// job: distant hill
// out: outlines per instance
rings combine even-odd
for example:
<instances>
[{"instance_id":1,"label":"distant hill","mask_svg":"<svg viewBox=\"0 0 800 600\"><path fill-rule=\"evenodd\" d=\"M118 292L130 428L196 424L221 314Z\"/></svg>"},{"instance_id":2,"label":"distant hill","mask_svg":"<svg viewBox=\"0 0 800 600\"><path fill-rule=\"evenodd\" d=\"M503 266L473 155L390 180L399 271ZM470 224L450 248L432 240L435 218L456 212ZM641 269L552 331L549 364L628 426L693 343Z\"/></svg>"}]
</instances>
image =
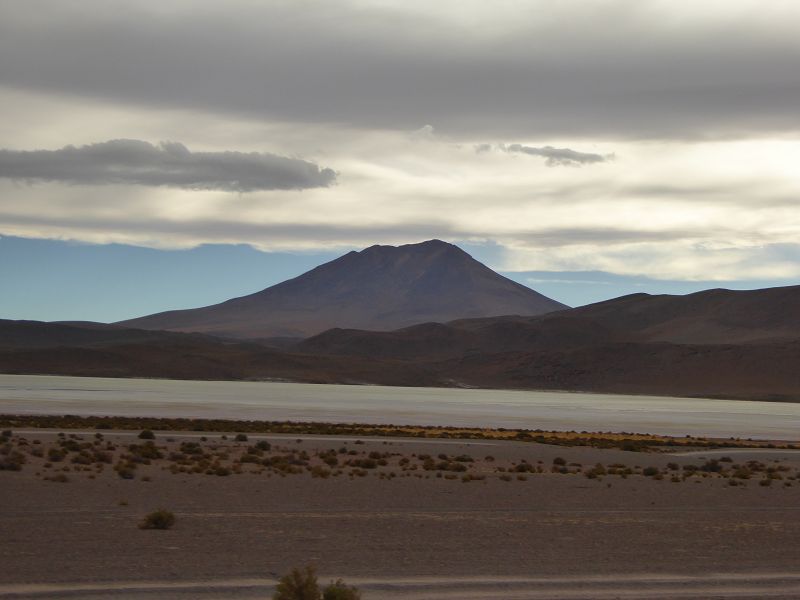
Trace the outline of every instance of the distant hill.
<instances>
[{"instance_id":1,"label":"distant hill","mask_svg":"<svg viewBox=\"0 0 800 600\"><path fill-rule=\"evenodd\" d=\"M292 350L301 353L356 356L410 360L433 360L480 354L525 351L556 351L596 346L616 342L636 340L637 336L614 330L588 319L570 316L572 311L553 313L552 318L511 316L454 321L446 324L428 323L388 332L380 332L350 329L332 329L297 343Z\"/></svg>"},{"instance_id":2,"label":"distant hill","mask_svg":"<svg viewBox=\"0 0 800 600\"><path fill-rule=\"evenodd\" d=\"M133 377L163 377L193 379L275 379L321 383L360 383L413 386L460 386L734 398L800 402L800 286L749 291L711 290L685 296L632 295L592 305L534 316L511 315L422 323L386 332L337 327L299 341L272 338L270 347L260 340L230 340L207 335L141 330L91 323L51 323L0 321L0 372Z\"/></svg>"},{"instance_id":3,"label":"distant hill","mask_svg":"<svg viewBox=\"0 0 800 600\"><path fill-rule=\"evenodd\" d=\"M134 328L205 333L239 338L309 337L334 327L376 330L390 330L426 322L443 322L459 319L512 314L538 315L567 307L496 273L456 246L437 240L395 247L376 245L359 252L354 251L295 278L253 294L203 308L165 312L125 321L118 324Z\"/></svg>"},{"instance_id":4,"label":"distant hill","mask_svg":"<svg viewBox=\"0 0 800 600\"><path fill-rule=\"evenodd\" d=\"M25 349L67 347L92 347L111 346L129 343L142 343L181 339L191 336L161 331L147 331L93 322L55 322L51 323L23 320L0 320L0 349Z\"/></svg>"},{"instance_id":5,"label":"distant hill","mask_svg":"<svg viewBox=\"0 0 800 600\"><path fill-rule=\"evenodd\" d=\"M388 332L381 332L336 328L302 341L294 348L303 353L425 359L506 352L557 352L598 347L621 343L642 344L665 342L673 344L728 345L775 343L800 340L800 286L747 291L710 290L683 296L636 294L581 307L532 317L508 316L456 320L445 324L424 324Z\"/></svg>"},{"instance_id":6,"label":"distant hill","mask_svg":"<svg viewBox=\"0 0 800 600\"><path fill-rule=\"evenodd\" d=\"M609 328L635 334L642 340L703 344L747 343L770 340L774 341L800 339L800 285L742 291L713 289L682 296L638 294L623 297L574 309L569 312L570 316L590 319Z\"/></svg>"}]
</instances>

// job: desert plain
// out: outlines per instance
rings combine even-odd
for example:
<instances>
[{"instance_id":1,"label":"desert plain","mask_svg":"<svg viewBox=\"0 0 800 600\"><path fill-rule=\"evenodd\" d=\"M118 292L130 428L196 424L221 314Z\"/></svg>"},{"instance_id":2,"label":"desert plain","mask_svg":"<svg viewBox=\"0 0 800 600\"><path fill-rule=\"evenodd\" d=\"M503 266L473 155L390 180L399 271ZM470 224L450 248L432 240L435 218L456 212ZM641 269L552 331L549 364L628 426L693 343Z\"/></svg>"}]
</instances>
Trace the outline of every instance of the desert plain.
<instances>
[{"instance_id":1,"label":"desert plain","mask_svg":"<svg viewBox=\"0 0 800 600\"><path fill-rule=\"evenodd\" d=\"M268 598L278 577L294 566L314 565L322 581L341 577L360 588L366 599L679 598L800 598L800 452L776 448L664 446L638 451L493 439L450 439L155 431L152 439L140 439L140 431L17 429L3 433L0 478L0 598ZM177 521L169 531L140 529L143 516L159 508L174 512Z\"/></svg>"}]
</instances>

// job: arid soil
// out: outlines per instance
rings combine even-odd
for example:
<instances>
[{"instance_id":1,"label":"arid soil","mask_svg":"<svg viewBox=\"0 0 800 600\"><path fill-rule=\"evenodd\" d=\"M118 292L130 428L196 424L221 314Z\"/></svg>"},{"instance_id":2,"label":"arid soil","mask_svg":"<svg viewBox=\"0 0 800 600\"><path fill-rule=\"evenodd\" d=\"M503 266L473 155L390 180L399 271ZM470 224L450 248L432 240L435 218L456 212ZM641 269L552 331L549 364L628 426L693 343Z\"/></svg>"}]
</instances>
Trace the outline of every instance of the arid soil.
<instances>
[{"instance_id":1,"label":"arid soil","mask_svg":"<svg viewBox=\"0 0 800 600\"><path fill-rule=\"evenodd\" d=\"M240 598L267 597L276 577L296 565L315 564L323 579L339 577L359 585L367 598L795 598L800 596L800 580L795 573L800 560L800 454L787 450L729 449L649 453L487 440L432 440L260 435L236 442L233 435L156 432L154 440L139 439L136 432L17 431L0 440L0 598ZM165 532L137 527L146 514L161 507L176 513L176 525Z\"/></svg>"}]
</instances>

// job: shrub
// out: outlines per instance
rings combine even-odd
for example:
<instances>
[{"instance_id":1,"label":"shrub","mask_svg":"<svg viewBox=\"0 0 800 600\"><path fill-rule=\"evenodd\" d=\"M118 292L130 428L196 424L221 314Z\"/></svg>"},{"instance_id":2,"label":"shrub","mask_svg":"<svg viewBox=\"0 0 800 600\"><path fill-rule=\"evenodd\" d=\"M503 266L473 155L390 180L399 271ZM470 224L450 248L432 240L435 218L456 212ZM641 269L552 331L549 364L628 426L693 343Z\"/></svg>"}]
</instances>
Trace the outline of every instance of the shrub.
<instances>
[{"instance_id":1,"label":"shrub","mask_svg":"<svg viewBox=\"0 0 800 600\"><path fill-rule=\"evenodd\" d=\"M17 452L13 452L6 458L0 459L0 471L6 470L13 471L20 471L22 468L22 466L25 462L25 458L21 453Z\"/></svg>"},{"instance_id":2,"label":"shrub","mask_svg":"<svg viewBox=\"0 0 800 600\"><path fill-rule=\"evenodd\" d=\"M651 467L646 467L642 472L643 476L651 477L655 476L659 474L659 470L657 467L649 466Z\"/></svg>"},{"instance_id":3,"label":"shrub","mask_svg":"<svg viewBox=\"0 0 800 600\"><path fill-rule=\"evenodd\" d=\"M244 442L248 441L248 437L246 434L242 433L237 433L234 439L235 442Z\"/></svg>"},{"instance_id":4,"label":"shrub","mask_svg":"<svg viewBox=\"0 0 800 600\"><path fill-rule=\"evenodd\" d=\"M322 594L322 600L361 600L361 594L355 587L347 586L340 578L335 581L324 588Z\"/></svg>"},{"instance_id":5,"label":"shrub","mask_svg":"<svg viewBox=\"0 0 800 600\"><path fill-rule=\"evenodd\" d=\"M147 440L151 440L155 439L155 435L152 430L145 429L139 433L138 438L141 439Z\"/></svg>"},{"instance_id":6,"label":"shrub","mask_svg":"<svg viewBox=\"0 0 800 600\"><path fill-rule=\"evenodd\" d=\"M332 472L330 470L324 467L318 465L311 468L310 472L311 472L312 477L319 478L328 478Z\"/></svg>"},{"instance_id":7,"label":"shrub","mask_svg":"<svg viewBox=\"0 0 800 600\"><path fill-rule=\"evenodd\" d=\"M314 567L308 566L303 569L294 568L286 575L279 580L275 593L273 595L273 600L320 600L321 596L321 592L318 585Z\"/></svg>"},{"instance_id":8,"label":"shrub","mask_svg":"<svg viewBox=\"0 0 800 600\"><path fill-rule=\"evenodd\" d=\"M151 440L140 445L134 444L129 445L128 449L136 458L141 460L141 462L152 460L163 458L163 455ZM136 462L140 462L139 460L134 461Z\"/></svg>"},{"instance_id":9,"label":"shrub","mask_svg":"<svg viewBox=\"0 0 800 600\"><path fill-rule=\"evenodd\" d=\"M119 462L114 468L120 478L125 479L134 479L135 475L135 471L136 465L132 463Z\"/></svg>"},{"instance_id":10,"label":"shrub","mask_svg":"<svg viewBox=\"0 0 800 600\"><path fill-rule=\"evenodd\" d=\"M744 468L738 468L731 476L738 479L750 479L752 473L748 469Z\"/></svg>"},{"instance_id":11,"label":"shrub","mask_svg":"<svg viewBox=\"0 0 800 600\"><path fill-rule=\"evenodd\" d=\"M563 457L557 457L553 459L553 464L556 465L561 466L566 465L566 461Z\"/></svg>"},{"instance_id":12,"label":"shrub","mask_svg":"<svg viewBox=\"0 0 800 600\"><path fill-rule=\"evenodd\" d=\"M166 530L171 528L174 524L176 519L173 513L163 509L159 509L159 510L149 513L139 525L139 529L151 529Z\"/></svg>"},{"instance_id":13,"label":"shrub","mask_svg":"<svg viewBox=\"0 0 800 600\"><path fill-rule=\"evenodd\" d=\"M60 462L65 458L66 454L62 451L56 448L50 448L48 451L48 460L51 462Z\"/></svg>"},{"instance_id":14,"label":"shrub","mask_svg":"<svg viewBox=\"0 0 800 600\"><path fill-rule=\"evenodd\" d=\"M261 440L255 444L256 449L263 451L270 451L271 449L271 445L268 441L264 440Z\"/></svg>"},{"instance_id":15,"label":"shrub","mask_svg":"<svg viewBox=\"0 0 800 600\"><path fill-rule=\"evenodd\" d=\"M180 448L181 453L189 455L198 455L203 454L203 450L199 443L195 442L186 441L181 443Z\"/></svg>"}]
</instances>

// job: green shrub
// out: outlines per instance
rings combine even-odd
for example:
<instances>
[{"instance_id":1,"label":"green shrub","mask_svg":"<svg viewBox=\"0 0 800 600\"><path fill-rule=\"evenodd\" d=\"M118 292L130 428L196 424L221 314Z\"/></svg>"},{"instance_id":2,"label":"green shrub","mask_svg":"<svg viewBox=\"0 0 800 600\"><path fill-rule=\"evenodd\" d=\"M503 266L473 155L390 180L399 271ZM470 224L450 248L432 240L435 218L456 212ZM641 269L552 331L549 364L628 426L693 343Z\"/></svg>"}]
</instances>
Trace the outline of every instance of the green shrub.
<instances>
[{"instance_id":1,"label":"green shrub","mask_svg":"<svg viewBox=\"0 0 800 600\"><path fill-rule=\"evenodd\" d=\"M166 530L171 528L175 522L175 516L172 512L162 509L147 514L139 526L140 529L151 529Z\"/></svg>"},{"instance_id":2,"label":"green shrub","mask_svg":"<svg viewBox=\"0 0 800 600\"><path fill-rule=\"evenodd\" d=\"M243 433L239 433L235 435L234 441L239 442L244 442L248 441L248 436Z\"/></svg>"},{"instance_id":3,"label":"green shrub","mask_svg":"<svg viewBox=\"0 0 800 600\"><path fill-rule=\"evenodd\" d=\"M657 467L649 466L651 467L646 467L642 472L643 475L648 477L652 477L658 475L660 471Z\"/></svg>"},{"instance_id":4,"label":"green shrub","mask_svg":"<svg viewBox=\"0 0 800 600\"><path fill-rule=\"evenodd\" d=\"M322 600L361 600L361 594L355 587L347 586L340 578L335 581L324 588L322 594Z\"/></svg>"},{"instance_id":5,"label":"green shrub","mask_svg":"<svg viewBox=\"0 0 800 600\"><path fill-rule=\"evenodd\" d=\"M281 578L273 595L273 600L320 600L321 596L321 592L317 582L317 578L313 567L309 566L302 569L293 568L290 573Z\"/></svg>"},{"instance_id":6,"label":"green shrub","mask_svg":"<svg viewBox=\"0 0 800 600\"><path fill-rule=\"evenodd\" d=\"M138 438L141 439L147 440L151 440L155 439L155 435L152 430L145 429L139 433Z\"/></svg>"},{"instance_id":7,"label":"green shrub","mask_svg":"<svg viewBox=\"0 0 800 600\"><path fill-rule=\"evenodd\" d=\"M180 447L180 451L185 454L192 455L196 455L204 453L199 443L195 442L186 441L181 443Z\"/></svg>"},{"instance_id":8,"label":"green shrub","mask_svg":"<svg viewBox=\"0 0 800 600\"><path fill-rule=\"evenodd\" d=\"M260 441L258 441L255 445L256 449L263 451L270 451L271 449L271 445L268 441L264 440Z\"/></svg>"},{"instance_id":9,"label":"green shrub","mask_svg":"<svg viewBox=\"0 0 800 600\"><path fill-rule=\"evenodd\" d=\"M163 454L158 449L152 441L148 441L142 444L132 444L128 446L128 450L133 454L135 458L140 459L142 461L137 460L134 462L141 462L163 458Z\"/></svg>"}]
</instances>

